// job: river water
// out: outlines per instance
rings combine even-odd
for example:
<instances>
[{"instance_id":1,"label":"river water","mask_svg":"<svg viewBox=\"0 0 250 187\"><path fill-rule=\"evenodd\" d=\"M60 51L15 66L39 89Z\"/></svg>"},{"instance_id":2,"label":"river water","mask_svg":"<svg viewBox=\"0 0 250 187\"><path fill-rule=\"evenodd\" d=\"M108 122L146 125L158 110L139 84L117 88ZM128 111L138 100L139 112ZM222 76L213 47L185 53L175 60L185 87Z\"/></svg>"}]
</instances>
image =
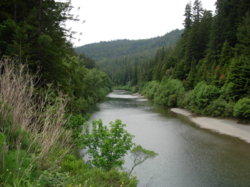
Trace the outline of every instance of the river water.
<instances>
[{"instance_id":1,"label":"river water","mask_svg":"<svg viewBox=\"0 0 250 187\"><path fill-rule=\"evenodd\" d=\"M98 105L92 115L92 119L102 119L105 124L118 119L127 125L126 129L135 136L134 141L147 149L153 150L159 154L156 158L146 161L134 170L133 175L136 175L140 181L138 186L143 187L225 187L245 187L250 186L250 145L238 139L222 135L206 130L200 129L180 116L153 105L148 101L142 98L132 95L125 91L115 91L108 95L106 101ZM131 160L127 155L125 166L128 171L131 167Z\"/></svg>"}]
</instances>

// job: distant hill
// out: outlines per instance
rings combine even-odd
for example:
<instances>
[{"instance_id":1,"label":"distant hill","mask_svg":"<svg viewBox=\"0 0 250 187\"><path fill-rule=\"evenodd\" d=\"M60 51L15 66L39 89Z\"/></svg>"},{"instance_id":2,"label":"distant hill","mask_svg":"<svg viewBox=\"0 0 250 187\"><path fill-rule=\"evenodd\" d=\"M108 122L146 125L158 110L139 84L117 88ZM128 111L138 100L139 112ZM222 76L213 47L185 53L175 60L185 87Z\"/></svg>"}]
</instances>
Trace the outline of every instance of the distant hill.
<instances>
[{"instance_id":1,"label":"distant hill","mask_svg":"<svg viewBox=\"0 0 250 187\"><path fill-rule=\"evenodd\" d=\"M117 40L113 41L90 44L75 48L76 54L84 54L89 57L95 60L97 66L101 68L104 71L108 73L112 80L116 84L125 84L130 81L130 74L136 71L134 66L139 64L143 64L149 61L155 54L158 49L164 47L169 47L174 45L181 36L183 31L178 29L172 31L168 33L163 36L147 39L137 40Z\"/></svg>"},{"instance_id":2,"label":"distant hill","mask_svg":"<svg viewBox=\"0 0 250 187\"><path fill-rule=\"evenodd\" d=\"M129 56L137 54L143 54L154 55L157 49L161 48L161 47L174 45L176 42L180 37L182 33L182 30L177 29L166 34L164 36L147 39L137 40L119 40L104 42L89 44L79 47L75 48L75 50L78 54L82 54L83 53L89 57L94 59L95 60L99 61L100 60L120 57Z\"/></svg>"}]
</instances>

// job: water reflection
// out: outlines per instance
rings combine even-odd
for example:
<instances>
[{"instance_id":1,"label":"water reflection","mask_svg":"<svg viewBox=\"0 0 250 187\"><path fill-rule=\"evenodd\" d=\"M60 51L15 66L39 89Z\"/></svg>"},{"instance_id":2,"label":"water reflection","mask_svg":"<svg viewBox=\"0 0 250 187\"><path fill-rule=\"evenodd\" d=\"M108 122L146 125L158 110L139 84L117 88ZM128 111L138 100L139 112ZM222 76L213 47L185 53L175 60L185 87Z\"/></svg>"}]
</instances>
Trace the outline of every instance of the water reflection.
<instances>
[{"instance_id":1,"label":"water reflection","mask_svg":"<svg viewBox=\"0 0 250 187\"><path fill-rule=\"evenodd\" d=\"M141 145L147 149L155 150L159 155L155 159L147 161L135 169L135 173L138 177L140 181L139 186L165 187L166 186L188 187L213 186L250 186L250 145L243 142L237 139L226 136L216 134L206 130L200 129L193 124L186 121L180 118L176 115L159 107L154 106L148 101L136 95L131 95L127 92L123 91L117 91L110 94L108 100L98 106L99 110L93 113L92 119L101 119L107 124L116 119L120 119L127 124L127 129L130 133L135 135L135 139L136 143ZM130 168L131 164L127 155L125 167Z\"/></svg>"}]
</instances>

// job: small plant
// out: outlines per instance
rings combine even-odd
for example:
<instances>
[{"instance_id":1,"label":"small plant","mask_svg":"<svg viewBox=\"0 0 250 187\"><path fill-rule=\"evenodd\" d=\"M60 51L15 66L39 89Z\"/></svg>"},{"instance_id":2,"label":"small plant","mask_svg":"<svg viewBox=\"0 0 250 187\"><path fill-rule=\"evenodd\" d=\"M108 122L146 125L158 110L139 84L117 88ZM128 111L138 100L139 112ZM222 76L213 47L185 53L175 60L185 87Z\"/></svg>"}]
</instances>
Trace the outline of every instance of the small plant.
<instances>
[{"instance_id":1,"label":"small plant","mask_svg":"<svg viewBox=\"0 0 250 187\"><path fill-rule=\"evenodd\" d=\"M120 167L124 163L123 158L132 147L134 145L132 141L133 136L124 129L125 125L119 119L114 122L110 122L110 128L104 126L101 120L97 120L92 122L91 132L90 133L87 127L83 140L88 154L90 157L90 161L93 166L99 167L104 169L109 170L114 167Z\"/></svg>"},{"instance_id":2,"label":"small plant","mask_svg":"<svg viewBox=\"0 0 250 187\"><path fill-rule=\"evenodd\" d=\"M151 159L157 156L158 154L153 151L145 149L142 146L139 145L135 146L131 151L132 156L131 154L131 156L133 160L133 165L129 173L129 177L131 175L135 167L136 167L141 164L148 159Z\"/></svg>"}]
</instances>

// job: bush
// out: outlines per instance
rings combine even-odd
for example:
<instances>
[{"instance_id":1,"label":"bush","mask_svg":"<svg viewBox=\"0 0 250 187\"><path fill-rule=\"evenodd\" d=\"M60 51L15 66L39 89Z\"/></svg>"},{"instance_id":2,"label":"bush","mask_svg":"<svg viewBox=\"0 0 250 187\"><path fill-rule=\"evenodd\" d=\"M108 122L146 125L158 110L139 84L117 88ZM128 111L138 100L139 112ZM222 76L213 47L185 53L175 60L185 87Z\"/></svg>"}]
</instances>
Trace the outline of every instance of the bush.
<instances>
[{"instance_id":1,"label":"bush","mask_svg":"<svg viewBox=\"0 0 250 187\"><path fill-rule=\"evenodd\" d=\"M184 94L184 92L185 90L181 81L176 79L163 79L161 83L156 93L155 92L155 97L154 101L158 104L170 107L175 107L177 106L177 102Z\"/></svg>"},{"instance_id":2,"label":"bush","mask_svg":"<svg viewBox=\"0 0 250 187\"><path fill-rule=\"evenodd\" d=\"M214 117L220 117L218 116L224 117L228 117L232 116L233 112L233 105L234 107L233 103L229 103L227 102L223 99L219 98L220 99L217 99L213 101L205 108L204 113L205 114L210 115Z\"/></svg>"},{"instance_id":3,"label":"bush","mask_svg":"<svg viewBox=\"0 0 250 187\"><path fill-rule=\"evenodd\" d=\"M154 99L156 93L159 87L160 83L157 81L152 81L147 83L146 83L141 92L142 92L142 94L146 96L146 97L150 99Z\"/></svg>"},{"instance_id":4,"label":"bush","mask_svg":"<svg viewBox=\"0 0 250 187\"><path fill-rule=\"evenodd\" d=\"M86 131L83 137L83 140L87 149L87 152L90 157L90 161L91 165L108 170L115 167L119 167L124 163L123 158L132 147L133 145L132 138L134 137L124 129L125 125L119 120L110 123L110 128L104 126L101 120L96 121L92 121L91 131L90 133L87 126Z\"/></svg>"},{"instance_id":5,"label":"bush","mask_svg":"<svg viewBox=\"0 0 250 187\"><path fill-rule=\"evenodd\" d=\"M234 116L239 118L245 121L250 121L250 98L243 98L239 100L237 100L239 101L235 104L233 114Z\"/></svg>"},{"instance_id":6,"label":"bush","mask_svg":"<svg viewBox=\"0 0 250 187\"><path fill-rule=\"evenodd\" d=\"M189 110L190 108L193 112L201 114L202 114L206 113L204 112L207 106L212 102L217 99L220 95L220 89L212 85L208 85L204 82L199 82L191 92L189 98Z\"/></svg>"},{"instance_id":7,"label":"bush","mask_svg":"<svg viewBox=\"0 0 250 187\"><path fill-rule=\"evenodd\" d=\"M137 184L137 180L134 176L130 178L128 174L124 172L118 172L118 170L110 169L112 170L107 171L100 168L92 168L85 164L82 159L69 154L68 156L67 154L61 164L61 168L60 173L67 173L68 175L67 182L68 186L77 186L81 184L85 184L82 186L91 186L95 187L104 186L128 186L135 187Z\"/></svg>"}]
</instances>

